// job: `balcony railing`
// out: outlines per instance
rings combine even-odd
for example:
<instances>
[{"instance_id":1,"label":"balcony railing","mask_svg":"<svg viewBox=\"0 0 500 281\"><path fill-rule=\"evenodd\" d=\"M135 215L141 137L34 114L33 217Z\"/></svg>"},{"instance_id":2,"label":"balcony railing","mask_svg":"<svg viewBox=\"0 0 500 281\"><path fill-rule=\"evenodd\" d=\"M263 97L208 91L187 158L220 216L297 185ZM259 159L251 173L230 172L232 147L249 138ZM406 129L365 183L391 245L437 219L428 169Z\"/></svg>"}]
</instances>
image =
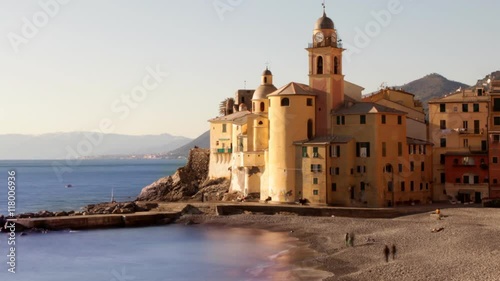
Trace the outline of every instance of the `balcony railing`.
<instances>
[{"instance_id":1,"label":"balcony railing","mask_svg":"<svg viewBox=\"0 0 500 281\"><path fill-rule=\"evenodd\" d=\"M458 132L460 133L458 134L475 134L479 135L480 134L484 134L484 129L479 129L475 128L477 129L460 128Z\"/></svg>"},{"instance_id":2,"label":"balcony railing","mask_svg":"<svg viewBox=\"0 0 500 281\"><path fill-rule=\"evenodd\" d=\"M215 148L217 149L213 149L213 153L232 153L232 149L230 148Z\"/></svg>"}]
</instances>

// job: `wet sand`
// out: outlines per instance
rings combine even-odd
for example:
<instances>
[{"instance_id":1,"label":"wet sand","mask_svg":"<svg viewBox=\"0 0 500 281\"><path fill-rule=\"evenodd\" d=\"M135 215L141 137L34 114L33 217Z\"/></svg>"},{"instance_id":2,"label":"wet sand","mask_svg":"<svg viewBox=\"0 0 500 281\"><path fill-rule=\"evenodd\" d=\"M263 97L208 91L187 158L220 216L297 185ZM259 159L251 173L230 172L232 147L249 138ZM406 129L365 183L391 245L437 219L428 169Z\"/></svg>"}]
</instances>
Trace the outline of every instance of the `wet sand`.
<instances>
[{"instance_id":1,"label":"wet sand","mask_svg":"<svg viewBox=\"0 0 500 281\"><path fill-rule=\"evenodd\" d=\"M258 215L246 214L230 216L189 215L189 219L203 224L255 228L287 233L291 237L299 238L299 245L277 259L278 262L297 264L297 269L282 276L274 276L273 280L381 280L500 280L500 210L480 208L452 208L441 210L443 217L439 220L428 212L391 219L369 219L334 217L303 217L292 215ZM391 246L395 244L397 249L396 258L385 262L383 250L385 245ZM346 247L344 237L346 232L355 234L354 247ZM444 228L439 232L431 232L439 228Z\"/></svg>"}]
</instances>

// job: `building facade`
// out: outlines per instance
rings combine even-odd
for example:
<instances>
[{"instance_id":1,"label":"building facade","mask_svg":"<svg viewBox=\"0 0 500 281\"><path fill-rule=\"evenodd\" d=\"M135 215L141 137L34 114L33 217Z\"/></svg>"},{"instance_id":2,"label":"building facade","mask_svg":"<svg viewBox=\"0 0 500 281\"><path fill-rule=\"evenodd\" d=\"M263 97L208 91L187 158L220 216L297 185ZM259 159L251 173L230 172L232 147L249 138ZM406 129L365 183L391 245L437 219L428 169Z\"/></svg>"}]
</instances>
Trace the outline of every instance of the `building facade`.
<instances>
[{"instance_id":1,"label":"building facade","mask_svg":"<svg viewBox=\"0 0 500 281\"><path fill-rule=\"evenodd\" d=\"M211 137L210 177L224 177L231 180L231 190L247 195L251 193L259 193L260 199L276 203L290 203L306 198L311 204L328 205L380 207L416 203L425 203L432 200L432 143L427 142L427 130L422 109L410 94L399 92L378 95L376 100L362 100L362 87L344 80L342 60L343 49L332 20L324 13L317 21L312 34L313 41L307 49L309 61L309 85L292 82L278 89L273 84L273 75L267 68L261 76L261 85L254 91L237 92L236 102L247 106L233 106L234 112L209 120ZM250 107L249 101L249 92L253 92ZM416 123L415 127L408 126L408 122Z\"/></svg>"}]
</instances>

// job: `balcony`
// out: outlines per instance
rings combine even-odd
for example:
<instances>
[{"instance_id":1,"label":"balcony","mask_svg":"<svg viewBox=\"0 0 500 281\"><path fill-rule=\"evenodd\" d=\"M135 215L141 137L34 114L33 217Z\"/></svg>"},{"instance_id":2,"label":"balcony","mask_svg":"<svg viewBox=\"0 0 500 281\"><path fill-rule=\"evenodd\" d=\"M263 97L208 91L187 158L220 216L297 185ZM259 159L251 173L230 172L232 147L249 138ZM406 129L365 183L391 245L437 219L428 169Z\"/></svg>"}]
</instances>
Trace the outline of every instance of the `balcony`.
<instances>
[{"instance_id":1,"label":"balcony","mask_svg":"<svg viewBox=\"0 0 500 281\"><path fill-rule=\"evenodd\" d=\"M217 148L212 150L213 153L223 154L230 153L228 154L232 153L232 149L230 148Z\"/></svg>"},{"instance_id":2,"label":"balcony","mask_svg":"<svg viewBox=\"0 0 500 281\"><path fill-rule=\"evenodd\" d=\"M480 135L484 134L485 130L484 128L482 129L477 129L479 128L473 129L465 128L461 128L459 129L458 130L459 134L464 135Z\"/></svg>"}]
</instances>

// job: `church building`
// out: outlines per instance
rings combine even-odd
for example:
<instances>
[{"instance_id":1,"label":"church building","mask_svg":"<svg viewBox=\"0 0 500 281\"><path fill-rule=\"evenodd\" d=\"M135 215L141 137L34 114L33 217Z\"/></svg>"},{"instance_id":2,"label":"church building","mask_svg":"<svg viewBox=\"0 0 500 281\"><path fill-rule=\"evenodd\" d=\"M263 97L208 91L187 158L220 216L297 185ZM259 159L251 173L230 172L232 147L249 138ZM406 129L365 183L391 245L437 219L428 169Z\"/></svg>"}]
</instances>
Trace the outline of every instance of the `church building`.
<instances>
[{"instance_id":1,"label":"church building","mask_svg":"<svg viewBox=\"0 0 500 281\"><path fill-rule=\"evenodd\" d=\"M406 107L383 96L372 101L362 98L362 87L344 80L342 60L343 49L333 22L323 9L323 15L317 20L312 33L313 42L307 49L309 60L309 85L291 82L279 88L273 84L273 75L268 68L262 73L260 86L255 90L237 90L234 105L228 105L225 115L210 120L210 157L209 178L229 178L231 182L230 191L238 191L245 195L258 193L262 202L270 198L270 203L292 203L304 198L315 205L382 207L415 203L425 203L431 200L432 188L432 144L427 142L425 121L418 132L413 130L408 134L407 122L413 122L420 117L420 108ZM396 93L405 98L410 105L413 97L403 93Z\"/></svg>"}]
</instances>

